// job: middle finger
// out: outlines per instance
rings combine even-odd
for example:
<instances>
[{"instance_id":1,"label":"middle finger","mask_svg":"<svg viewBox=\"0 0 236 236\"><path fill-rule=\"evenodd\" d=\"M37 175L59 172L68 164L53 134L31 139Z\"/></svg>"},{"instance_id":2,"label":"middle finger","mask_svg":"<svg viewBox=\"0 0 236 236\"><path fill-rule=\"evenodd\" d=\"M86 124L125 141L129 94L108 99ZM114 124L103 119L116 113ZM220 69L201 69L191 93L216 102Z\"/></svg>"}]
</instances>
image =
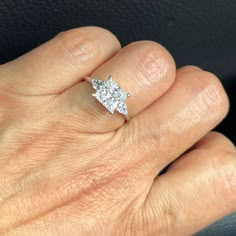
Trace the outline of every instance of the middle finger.
<instances>
[{"instance_id":1,"label":"middle finger","mask_svg":"<svg viewBox=\"0 0 236 236\"><path fill-rule=\"evenodd\" d=\"M222 86L216 77L211 73L190 67L185 67L185 69L178 70L175 83L168 92L149 107L143 111L119 131L126 134L129 138L129 150L133 149L136 154L134 158L148 158L149 163L151 162L151 168L155 173L159 171L184 152L219 123L224 118L227 113L229 106L227 97Z\"/></svg>"}]
</instances>

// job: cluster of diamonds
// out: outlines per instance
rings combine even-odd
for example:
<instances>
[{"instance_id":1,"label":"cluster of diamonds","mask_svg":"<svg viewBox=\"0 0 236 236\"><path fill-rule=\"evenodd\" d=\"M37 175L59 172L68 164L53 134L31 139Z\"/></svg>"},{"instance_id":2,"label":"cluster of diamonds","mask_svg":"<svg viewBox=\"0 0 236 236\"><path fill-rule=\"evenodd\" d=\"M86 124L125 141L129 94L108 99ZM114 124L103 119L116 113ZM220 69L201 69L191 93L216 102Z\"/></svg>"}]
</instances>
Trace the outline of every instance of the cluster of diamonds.
<instances>
[{"instance_id":1,"label":"cluster of diamonds","mask_svg":"<svg viewBox=\"0 0 236 236\"><path fill-rule=\"evenodd\" d=\"M113 114L115 110L122 114L127 115L128 115L126 100L130 95L123 90L118 85L112 78L110 75L107 81L93 79L91 80L93 88L97 91L92 95L112 114Z\"/></svg>"}]
</instances>

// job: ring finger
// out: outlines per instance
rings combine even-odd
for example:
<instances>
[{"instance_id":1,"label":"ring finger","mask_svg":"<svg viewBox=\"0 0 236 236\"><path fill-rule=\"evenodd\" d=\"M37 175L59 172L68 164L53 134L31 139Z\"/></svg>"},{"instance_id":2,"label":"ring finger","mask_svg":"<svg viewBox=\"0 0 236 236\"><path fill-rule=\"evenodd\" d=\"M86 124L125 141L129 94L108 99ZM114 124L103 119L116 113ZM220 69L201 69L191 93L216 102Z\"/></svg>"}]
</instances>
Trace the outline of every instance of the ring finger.
<instances>
[{"instance_id":1,"label":"ring finger","mask_svg":"<svg viewBox=\"0 0 236 236\"><path fill-rule=\"evenodd\" d=\"M172 58L165 48L154 42L150 41L140 41L129 44L125 47L117 54L112 58L101 66L90 75L93 78L101 80L106 80L111 74L114 81L125 91L132 95L127 99L127 103L129 114L129 118L133 117L151 104L166 92L170 88L174 81L175 77L175 64ZM95 91L87 81L78 84L63 93L61 98L66 105L63 114L67 113L71 117L71 112L79 114L78 119L82 123L87 123L86 128L93 132L106 132L114 130L120 127L124 121L124 116L117 113L112 116L92 95ZM89 120L89 125L87 124Z\"/></svg>"}]
</instances>

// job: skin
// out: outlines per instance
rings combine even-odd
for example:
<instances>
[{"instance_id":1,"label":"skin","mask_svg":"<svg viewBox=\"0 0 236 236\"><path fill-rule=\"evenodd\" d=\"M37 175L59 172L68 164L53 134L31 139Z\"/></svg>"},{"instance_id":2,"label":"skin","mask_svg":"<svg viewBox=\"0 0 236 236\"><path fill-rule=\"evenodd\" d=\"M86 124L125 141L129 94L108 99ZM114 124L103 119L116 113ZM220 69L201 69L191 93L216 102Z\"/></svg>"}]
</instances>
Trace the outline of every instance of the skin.
<instances>
[{"instance_id":1,"label":"skin","mask_svg":"<svg viewBox=\"0 0 236 236\"><path fill-rule=\"evenodd\" d=\"M236 210L236 153L234 145L222 134L210 131L227 115L229 104L226 93L216 76L195 66L186 66L177 70L173 59L167 50L157 43L150 41L141 41L132 43L121 49L118 39L110 32L104 29L90 26L76 29L61 33L48 42L15 60L0 66L0 191L0 235L97 235L101 236L114 235L177 235L191 235L216 220ZM109 75L126 91L131 94L128 103L130 121L126 122L123 116L117 113L112 115L91 96L94 91L89 83L83 80L86 75L99 79L107 79ZM158 176L161 170L172 162L165 174Z\"/></svg>"}]
</instances>

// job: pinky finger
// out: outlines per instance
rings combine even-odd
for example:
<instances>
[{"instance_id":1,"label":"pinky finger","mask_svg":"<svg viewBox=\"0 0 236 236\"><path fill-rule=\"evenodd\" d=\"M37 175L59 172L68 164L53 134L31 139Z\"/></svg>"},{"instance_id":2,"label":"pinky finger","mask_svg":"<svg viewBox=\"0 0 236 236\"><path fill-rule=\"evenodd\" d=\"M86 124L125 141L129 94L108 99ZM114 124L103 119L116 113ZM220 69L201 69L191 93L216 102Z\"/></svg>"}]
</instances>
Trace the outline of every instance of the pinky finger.
<instances>
[{"instance_id":1,"label":"pinky finger","mask_svg":"<svg viewBox=\"0 0 236 236\"><path fill-rule=\"evenodd\" d=\"M217 133L211 133L198 143L193 150L181 157L173 167L169 169L167 173L159 177L155 180L151 190L143 208L145 219L142 220L148 228L152 231L153 235L191 235L217 220L235 211L236 211L236 155L235 148L231 142L225 137Z\"/></svg>"}]
</instances>

